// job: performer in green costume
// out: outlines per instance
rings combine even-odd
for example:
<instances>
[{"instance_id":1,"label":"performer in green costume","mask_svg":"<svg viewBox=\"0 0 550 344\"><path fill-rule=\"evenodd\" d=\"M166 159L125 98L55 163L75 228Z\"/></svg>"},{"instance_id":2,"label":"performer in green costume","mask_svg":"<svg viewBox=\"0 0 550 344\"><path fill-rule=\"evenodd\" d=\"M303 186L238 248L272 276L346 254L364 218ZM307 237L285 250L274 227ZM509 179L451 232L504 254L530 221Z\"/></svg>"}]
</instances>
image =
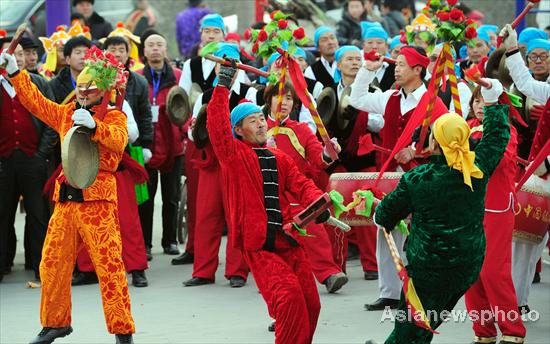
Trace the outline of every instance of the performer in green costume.
<instances>
[{"instance_id":1,"label":"performer in green costume","mask_svg":"<svg viewBox=\"0 0 550 344\"><path fill-rule=\"evenodd\" d=\"M485 106L484 137L473 152L469 150L470 129L462 117L452 113L444 115L434 122L430 143L433 153L428 164L421 165L404 174L395 190L386 196L376 209L375 222L390 231L404 218L412 214L409 239L406 252L408 261L407 271L415 286L418 296L430 318L431 325L434 330L442 323L441 312L452 310L460 298L478 278L485 255L485 238L483 226L485 193L489 178L502 158L509 139L508 106L495 104L502 91L502 86L498 80L488 79L492 85L491 89L482 89L483 94L492 100ZM431 342L433 333L414 324L413 318L400 319L399 314L407 314L407 305L402 291L394 330L385 343L401 343L414 344Z\"/></svg>"}]
</instances>

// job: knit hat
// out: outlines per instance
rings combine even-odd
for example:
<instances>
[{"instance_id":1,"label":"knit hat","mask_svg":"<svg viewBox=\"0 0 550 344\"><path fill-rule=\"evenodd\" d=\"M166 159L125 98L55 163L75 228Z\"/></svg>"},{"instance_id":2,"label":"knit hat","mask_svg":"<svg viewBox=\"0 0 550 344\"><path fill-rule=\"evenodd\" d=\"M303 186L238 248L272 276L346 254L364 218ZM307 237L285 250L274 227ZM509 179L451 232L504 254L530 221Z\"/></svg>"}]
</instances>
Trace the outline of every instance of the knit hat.
<instances>
[{"instance_id":1,"label":"knit hat","mask_svg":"<svg viewBox=\"0 0 550 344\"><path fill-rule=\"evenodd\" d=\"M200 31L208 27L216 27L222 30L222 31L225 35L225 25L222 16L218 14L213 13L215 14L209 14L203 17L201 21Z\"/></svg>"},{"instance_id":2,"label":"knit hat","mask_svg":"<svg viewBox=\"0 0 550 344\"><path fill-rule=\"evenodd\" d=\"M255 104L248 102L243 102L235 107L230 114L230 120L233 134L236 138L235 126L245 118L253 114L262 112L261 108Z\"/></svg>"}]
</instances>

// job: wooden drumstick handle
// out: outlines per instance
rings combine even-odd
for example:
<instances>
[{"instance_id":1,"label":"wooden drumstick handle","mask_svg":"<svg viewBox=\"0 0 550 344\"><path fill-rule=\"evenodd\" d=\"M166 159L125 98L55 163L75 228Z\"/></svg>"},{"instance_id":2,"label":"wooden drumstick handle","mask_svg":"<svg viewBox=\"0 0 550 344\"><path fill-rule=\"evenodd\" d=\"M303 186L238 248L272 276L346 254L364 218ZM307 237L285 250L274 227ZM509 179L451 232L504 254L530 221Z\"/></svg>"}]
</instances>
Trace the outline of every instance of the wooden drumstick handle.
<instances>
[{"instance_id":1,"label":"wooden drumstick handle","mask_svg":"<svg viewBox=\"0 0 550 344\"><path fill-rule=\"evenodd\" d=\"M526 6L522 12L517 16L511 24L512 28L514 28L515 29L519 24L535 5L535 2L539 2L537 1L530 1Z\"/></svg>"},{"instance_id":2,"label":"wooden drumstick handle","mask_svg":"<svg viewBox=\"0 0 550 344\"><path fill-rule=\"evenodd\" d=\"M394 262L396 266L397 271L399 272L404 268L404 264L398 253L397 247L394 240L392 235L385 230L385 228L381 228L385 236L387 242Z\"/></svg>"},{"instance_id":3,"label":"wooden drumstick handle","mask_svg":"<svg viewBox=\"0 0 550 344\"><path fill-rule=\"evenodd\" d=\"M336 227L340 229L344 232L347 232L351 230L351 227L347 224L339 220L334 217L330 216L328 220L327 219L327 224Z\"/></svg>"},{"instance_id":4,"label":"wooden drumstick handle","mask_svg":"<svg viewBox=\"0 0 550 344\"><path fill-rule=\"evenodd\" d=\"M248 65L240 63L236 63L236 67L243 70L247 72L249 72L262 76L266 78L270 75L269 73ZM222 58L215 56L211 54L208 54L203 57L209 60L213 61L222 65L231 66L230 62Z\"/></svg>"},{"instance_id":5,"label":"wooden drumstick handle","mask_svg":"<svg viewBox=\"0 0 550 344\"><path fill-rule=\"evenodd\" d=\"M24 23L19 26L10 43L7 49L7 53L11 55L12 55L17 47L17 46L21 40L27 28L27 25L28 24Z\"/></svg>"}]
</instances>

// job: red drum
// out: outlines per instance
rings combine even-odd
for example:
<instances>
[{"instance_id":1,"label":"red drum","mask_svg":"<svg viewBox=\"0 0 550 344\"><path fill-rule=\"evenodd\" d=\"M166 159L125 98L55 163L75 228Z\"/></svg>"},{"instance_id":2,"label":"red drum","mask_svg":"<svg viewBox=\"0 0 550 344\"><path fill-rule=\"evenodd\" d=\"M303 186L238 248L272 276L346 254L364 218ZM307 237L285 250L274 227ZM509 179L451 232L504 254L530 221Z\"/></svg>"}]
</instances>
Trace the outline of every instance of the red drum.
<instances>
[{"instance_id":1,"label":"red drum","mask_svg":"<svg viewBox=\"0 0 550 344\"><path fill-rule=\"evenodd\" d=\"M515 211L515 223L513 235L515 239L518 239L535 245L540 243L550 227L550 180L546 180L534 175L530 177L517 194L519 205Z\"/></svg>"},{"instance_id":2,"label":"red drum","mask_svg":"<svg viewBox=\"0 0 550 344\"><path fill-rule=\"evenodd\" d=\"M359 189L362 189L368 186L373 186L378 176L378 172L351 172L349 173L335 173L330 176L329 184L330 190L335 190L341 193L344 197L344 204L347 204L353 200L352 196L353 192ZM404 172L385 172L376 188L386 194L394 190ZM340 220L351 226L363 226L374 225L372 217L367 218L363 216L355 214L354 210L349 211L351 212L341 214Z\"/></svg>"}]
</instances>

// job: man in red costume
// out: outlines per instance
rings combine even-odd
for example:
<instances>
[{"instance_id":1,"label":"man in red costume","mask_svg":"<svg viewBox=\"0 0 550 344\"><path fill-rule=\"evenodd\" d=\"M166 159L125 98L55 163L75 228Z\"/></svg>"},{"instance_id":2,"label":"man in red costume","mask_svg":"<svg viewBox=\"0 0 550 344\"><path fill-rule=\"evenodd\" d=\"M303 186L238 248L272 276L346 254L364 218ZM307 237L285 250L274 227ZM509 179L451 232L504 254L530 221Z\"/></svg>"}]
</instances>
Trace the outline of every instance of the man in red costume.
<instances>
[{"instance_id":1,"label":"man in red costume","mask_svg":"<svg viewBox=\"0 0 550 344\"><path fill-rule=\"evenodd\" d=\"M270 316L277 319L275 343L312 343L320 308L320 302L311 267L302 247L292 233L283 230L283 225L291 222L291 206L286 194L290 193L303 206L307 206L324 193L303 175L290 157L278 150L265 147L267 130L266 120L259 107L250 103L238 104L229 115L229 90L236 68L223 66L218 74L219 82L208 105L207 127L212 146L221 166L221 173L229 218L229 229L232 233L232 244L241 249L253 275L259 290L267 304ZM327 220L329 215L327 210L316 221Z\"/></svg>"},{"instance_id":2,"label":"man in red costume","mask_svg":"<svg viewBox=\"0 0 550 344\"><path fill-rule=\"evenodd\" d=\"M350 105L361 111L383 114L385 123L383 128L380 132L381 146L392 150L422 98L428 96L426 87L423 82L429 62L429 59L422 48L414 47L403 47L396 61L395 75L396 81L400 86L398 90L392 89L381 93L370 93L366 92L373 81L383 61L382 57L377 61L366 60L364 66L358 73L352 88L350 99ZM380 291L379 299L373 303L365 305L367 310L382 310L387 306L395 308L400 297L401 283L393 268L394 263L385 240L383 232L379 231L376 248ZM406 171L413 167L414 150L408 146L396 154L396 161L392 161L388 168L389 171ZM401 256L404 256L402 249L405 238L401 232L393 231L393 235ZM447 109L438 97L433 117L446 113Z\"/></svg>"}]
</instances>

